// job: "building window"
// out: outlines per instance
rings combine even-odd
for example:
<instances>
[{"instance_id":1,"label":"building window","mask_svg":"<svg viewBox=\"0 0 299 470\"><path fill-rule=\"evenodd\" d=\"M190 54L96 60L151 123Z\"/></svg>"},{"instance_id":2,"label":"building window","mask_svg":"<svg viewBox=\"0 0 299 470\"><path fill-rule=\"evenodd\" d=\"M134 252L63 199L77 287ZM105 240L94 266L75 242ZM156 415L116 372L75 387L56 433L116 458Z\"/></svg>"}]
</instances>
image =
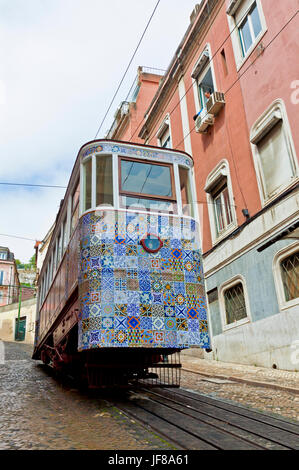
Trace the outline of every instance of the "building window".
<instances>
[{"instance_id":1,"label":"building window","mask_svg":"<svg viewBox=\"0 0 299 470\"><path fill-rule=\"evenodd\" d=\"M299 250L298 252L293 253L281 261L280 266L281 270L281 274L284 290L285 300L288 301L295 299L299 297Z\"/></svg>"},{"instance_id":2,"label":"building window","mask_svg":"<svg viewBox=\"0 0 299 470\"><path fill-rule=\"evenodd\" d=\"M161 135L160 139L161 147L166 148L171 148L171 144L170 131L168 126L162 135Z\"/></svg>"},{"instance_id":3,"label":"building window","mask_svg":"<svg viewBox=\"0 0 299 470\"><path fill-rule=\"evenodd\" d=\"M212 67L208 66L197 80L197 83L199 100L201 108L206 108L206 104L211 95L214 91L214 86L211 68Z\"/></svg>"},{"instance_id":4,"label":"building window","mask_svg":"<svg viewBox=\"0 0 299 470\"><path fill-rule=\"evenodd\" d=\"M298 175L298 166L286 113L283 104L280 100L276 100L254 125L251 131L250 137L261 196L262 202L266 203L294 182L295 179Z\"/></svg>"},{"instance_id":5,"label":"building window","mask_svg":"<svg viewBox=\"0 0 299 470\"><path fill-rule=\"evenodd\" d=\"M6 260L7 258L7 253L5 252L0 252L0 260L3 259L1 260Z\"/></svg>"},{"instance_id":6,"label":"building window","mask_svg":"<svg viewBox=\"0 0 299 470\"><path fill-rule=\"evenodd\" d=\"M224 297L225 304L226 320L227 324L231 324L240 320L247 317L245 301L243 286L241 282L240 282L227 289L225 289L223 293Z\"/></svg>"},{"instance_id":7,"label":"building window","mask_svg":"<svg viewBox=\"0 0 299 470\"><path fill-rule=\"evenodd\" d=\"M194 66L192 72L191 76L193 79L193 84L195 101L196 113L198 114L201 110L206 108L206 104L211 95L216 89L215 81L212 64L211 57L210 49L209 45L207 45L197 61Z\"/></svg>"},{"instance_id":8,"label":"building window","mask_svg":"<svg viewBox=\"0 0 299 470\"><path fill-rule=\"evenodd\" d=\"M220 235L224 231L231 225L233 221L231 209L231 203L229 197L228 189L227 185L226 180L222 180L219 186L213 190L211 194L213 199L214 204L215 222L216 220L217 234Z\"/></svg>"},{"instance_id":9,"label":"building window","mask_svg":"<svg viewBox=\"0 0 299 470\"><path fill-rule=\"evenodd\" d=\"M256 2L254 2L251 8L238 28L239 32L242 50L244 58L246 54L259 35L262 29L258 8Z\"/></svg>"},{"instance_id":10,"label":"building window","mask_svg":"<svg viewBox=\"0 0 299 470\"><path fill-rule=\"evenodd\" d=\"M164 120L157 133L157 136L158 146L165 148L172 148L172 143L170 126L170 122L169 115L167 115Z\"/></svg>"},{"instance_id":11,"label":"building window","mask_svg":"<svg viewBox=\"0 0 299 470\"><path fill-rule=\"evenodd\" d=\"M239 275L224 284L220 287L220 305L224 329L227 329L244 324L250 320L249 313L249 303L244 281L243 277Z\"/></svg>"},{"instance_id":12,"label":"building window","mask_svg":"<svg viewBox=\"0 0 299 470\"><path fill-rule=\"evenodd\" d=\"M227 10L228 18L234 52L238 69L242 65L244 61L254 49L267 29L262 9L261 0L231 0Z\"/></svg>"},{"instance_id":13,"label":"building window","mask_svg":"<svg viewBox=\"0 0 299 470\"><path fill-rule=\"evenodd\" d=\"M278 300L279 305L281 309L289 308L299 304L299 245L297 241L296 243L288 246L277 253L274 259L274 278Z\"/></svg>"},{"instance_id":14,"label":"building window","mask_svg":"<svg viewBox=\"0 0 299 470\"><path fill-rule=\"evenodd\" d=\"M0 271L0 285L3 285L4 275L4 271Z\"/></svg>"},{"instance_id":15,"label":"building window","mask_svg":"<svg viewBox=\"0 0 299 470\"><path fill-rule=\"evenodd\" d=\"M205 189L207 196L208 209L213 243L218 242L220 238L226 235L237 226L236 216L233 196L228 163L226 160L222 160L208 177L206 182Z\"/></svg>"}]
</instances>

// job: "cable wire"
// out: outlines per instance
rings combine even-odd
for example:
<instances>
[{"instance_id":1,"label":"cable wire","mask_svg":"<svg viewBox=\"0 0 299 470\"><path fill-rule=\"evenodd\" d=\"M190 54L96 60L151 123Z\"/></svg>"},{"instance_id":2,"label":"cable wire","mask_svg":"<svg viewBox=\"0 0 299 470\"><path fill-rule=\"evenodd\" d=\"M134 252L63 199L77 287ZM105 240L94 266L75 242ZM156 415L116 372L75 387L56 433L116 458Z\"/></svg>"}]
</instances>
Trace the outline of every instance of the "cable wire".
<instances>
[{"instance_id":1,"label":"cable wire","mask_svg":"<svg viewBox=\"0 0 299 470\"><path fill-rule=\"evenodd\" d=\"M0 182L0 185L4 185L19 186L39 187L52 188L57 188L66 189L67 187L68 186L50 185L35 184L27 183L20 183L4 182Z\"/></svg>"}]
</instances>

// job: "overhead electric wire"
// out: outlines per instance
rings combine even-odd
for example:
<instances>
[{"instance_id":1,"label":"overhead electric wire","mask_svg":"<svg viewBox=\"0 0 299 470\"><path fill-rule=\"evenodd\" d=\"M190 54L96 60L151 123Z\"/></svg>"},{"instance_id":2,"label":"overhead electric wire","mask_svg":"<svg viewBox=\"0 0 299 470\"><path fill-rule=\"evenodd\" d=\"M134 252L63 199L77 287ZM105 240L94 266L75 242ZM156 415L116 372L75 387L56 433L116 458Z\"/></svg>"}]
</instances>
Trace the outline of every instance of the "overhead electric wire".
<instances>
[{"instance_id":1,"label":"overhead electric wire","mask_svg":"<svg viewBox=\"0 0 299 470\"><path fill-rule=\"evenodd\" d=\"M0 185L4 185L19 186L37 187L53 188L57 188L66 189L67 187L68 186L50 185L35 184L27 183L20 183L4 182L0 182Z\"/></svg>"},{"instance_id":2,"label":"overhead electric wire","mask_svg":"<svg viewBox=\"0 0 299 470\"><path fill-rule=\"evenodd\" d=\"M98 134L101 129L104 122L109 112L117 94L129 69L134 58L140 45L147 30L149 26L157 8L160 2L160 0L158 0L152 13L149 19L140 39L136 47L127 67L118 86L116 91L104 116L99 127L94 139L95 140Z\"/></svg>"},{"instance_id":3,"label":"overhead electric wire","mask_svg":"<svg viewBox=\"0 0 299 470\"><path fill-rule=\"evenodd\" d=\"M34 239L23 237L18 236L14 235L2 234L0 232L0 236L3 236L8 237L22 239L24 240L35 241L36 243L37 239Z\"/></svg>"}]
</instances>

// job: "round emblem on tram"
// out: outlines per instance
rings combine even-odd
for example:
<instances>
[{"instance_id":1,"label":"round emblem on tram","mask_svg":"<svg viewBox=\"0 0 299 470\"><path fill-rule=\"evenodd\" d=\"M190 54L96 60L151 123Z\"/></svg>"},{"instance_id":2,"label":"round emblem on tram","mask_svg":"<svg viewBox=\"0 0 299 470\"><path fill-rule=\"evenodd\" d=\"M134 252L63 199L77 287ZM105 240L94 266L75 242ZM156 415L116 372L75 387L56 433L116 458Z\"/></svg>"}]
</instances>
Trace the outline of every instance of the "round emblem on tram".
<instances>
[{"instance_id":1,"label":"round emblem on tram","mask_svg":"<svg viewBox=\"0 0 299 470\"><path fill-rule=\"evenodd\" d=\"M160 250L163 245L163 243L159 236L152 234L148 233L140 242L144 249L148 252L152 253L156 253Z\"/></svg>"}]
</instances>

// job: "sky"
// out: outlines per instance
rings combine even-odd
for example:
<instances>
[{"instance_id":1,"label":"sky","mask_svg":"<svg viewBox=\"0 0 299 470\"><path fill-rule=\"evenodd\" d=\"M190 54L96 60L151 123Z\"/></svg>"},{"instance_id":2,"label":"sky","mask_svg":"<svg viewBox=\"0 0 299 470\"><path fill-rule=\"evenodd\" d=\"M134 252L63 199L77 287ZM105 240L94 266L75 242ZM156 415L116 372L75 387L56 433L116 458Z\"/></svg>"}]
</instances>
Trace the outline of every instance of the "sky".
<instances>
[{"instance_id":1,"label":"sky","mask_svg":"<svg viewBox=\"0 0 299 470\"><path fill-rule=\"evenodd\" d=\"M71 171L80 147L86 142L93 139L158 0L42 0L0 0L0 183L26 183L67 186ZM55 219L61 201L66 190L55 188L33 188L0 184L0 246L8 246L18 259L26 263L34 252L34 240L42 240ZM158 7L109 113L97 137L102 138L113 122L113 115L121 101L125 99L136 75L138 65L166 70L189 24L191 12L196 4L196 0L160 0ZM9 235L33 239L23 240L3 235Z\"/></svg>"}]
</instances>

